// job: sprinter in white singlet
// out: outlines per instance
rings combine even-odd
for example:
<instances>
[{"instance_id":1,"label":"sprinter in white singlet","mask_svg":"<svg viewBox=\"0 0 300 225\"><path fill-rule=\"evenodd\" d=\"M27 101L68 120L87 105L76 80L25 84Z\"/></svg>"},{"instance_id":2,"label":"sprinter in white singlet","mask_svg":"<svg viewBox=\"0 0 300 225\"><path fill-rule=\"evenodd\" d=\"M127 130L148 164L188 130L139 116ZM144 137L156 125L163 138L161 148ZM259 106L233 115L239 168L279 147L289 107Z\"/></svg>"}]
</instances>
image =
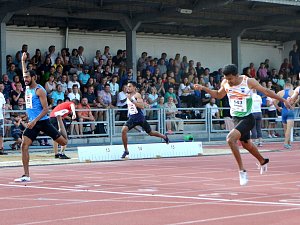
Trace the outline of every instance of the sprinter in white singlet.
<instances>
[{"instance_id":1,"label":"sprinter in white singlet","mask_svg":"<svg viewBox=\"0 0 300 225\"><path fill-rule=\"evenodd\" d=\"M124 150L123 154L120 158L125 158L129 155L128 146L127 132L133 128L137 126L141 126L145 131L148 135L153 136L159 137L165 140L166 143L169 144L169 139L167 136L160 133L156 131L152 131L150 126L146 120L142 110L144 108L144 104L140 94L136 92L136 82L132 81L129 81L127 87L127 96L128 116L129 118L125 123L122 128L122 141L124 146Z\"/></svg>"},{"instance_id":2,"label":"sprinter in white singlet","mask_svg":"<svg viewBox=\"0 0 300 225\"><path fill-rule=\"evenodd\" d=\"M248 177L241 158L238 145L238 141L239 139L243 147L247 150L259 161L261 174L266 172L269 159L262 157L257 148L252 142L250 138L250 131L254 126L254 118L251 112L252 106L252 89L259 91L270 97L278 100L284 103L289 108L291 107L290 103L286 100L260 85L257 80L238 74L238 70L236 66L231 64L224 67L223 72L225 78L222 82L219 90L210 90L209 88L199 85L194 85L194 89L203 90L210 94L211 97L221 99L227 94L229 100L231 111L230 111L235 125L235 129L231 130L227 137L227 141L238 164L239 170L240 185L246 185L248 182Z\"/></svg>"}]
</instances>

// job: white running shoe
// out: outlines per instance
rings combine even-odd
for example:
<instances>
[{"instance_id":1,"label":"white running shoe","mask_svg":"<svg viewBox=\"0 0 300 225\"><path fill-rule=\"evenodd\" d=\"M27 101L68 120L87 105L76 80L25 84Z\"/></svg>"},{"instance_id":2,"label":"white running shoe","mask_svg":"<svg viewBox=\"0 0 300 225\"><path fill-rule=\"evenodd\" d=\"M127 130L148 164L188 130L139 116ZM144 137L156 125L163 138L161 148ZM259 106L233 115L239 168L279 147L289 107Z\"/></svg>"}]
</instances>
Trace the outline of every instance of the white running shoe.
<instances>
[{"instance_id":1,"label":"white running shoe","mask_svg":"<svg viewBox=\"0 0 300 225\"><path fill-rule=\"evenodd\" d=\"M268 157L266 160L265 158L265 161L263 165L260 165L260 174L263 174L267 172L268 165L269 161Z\"/></svg>"},{"instance_id":2,"label":"white running shoe","mask_svg":"<svg viewBox=\"0 0 300 225\"><path fill-rule=\"evenodd\" d=\"M23 175L23 176L14 180L14 182L30 182L31 180L29 176Z\"/></svg>"},{"instance_id":3,"label":"white running shoe","mask_svg":"<svg viewBox=\"0 0 300 225\"><path fill-rule=\"evenodd\" d=\"M240 171L239 172L240 185L243 186L247 184L248 182L248 176L246 171L244 170Z\"/></svg>"},{"instance_id":4,"label":"white running shoe","mask_svg":"<svg viewBox=\"0 0 300 225\"><path fill-rule=\"evenodd\" d=\"M69 112L67 109L63 109L63 110L58 111L54 113L55 117L59 116L63 116Z\"/></svg>"}]
</instances>

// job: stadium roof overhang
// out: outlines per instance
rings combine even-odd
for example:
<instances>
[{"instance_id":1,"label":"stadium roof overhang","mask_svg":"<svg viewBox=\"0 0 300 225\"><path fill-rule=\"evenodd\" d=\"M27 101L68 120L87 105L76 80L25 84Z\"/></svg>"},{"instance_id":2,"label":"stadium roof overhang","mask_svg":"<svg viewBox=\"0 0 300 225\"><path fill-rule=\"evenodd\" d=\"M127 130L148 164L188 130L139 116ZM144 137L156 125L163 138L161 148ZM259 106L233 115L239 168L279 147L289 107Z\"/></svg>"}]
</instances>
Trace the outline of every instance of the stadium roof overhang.
<instances>
[{"instance_id":1,"label":"stadium roof overhang","mask_svg":"<svg viewBox=\"0 0 300 225\"><path fill-rule=\"evenodd\" d=\"M295 40L300 34L300 1L294 0L183 0L86 0L82 1L76 0L0 0L0 13L2 21L8 25L69 28L89 30L110 31L123 31L127 29L133 29L136 25L138 33L174 34L201 37L231 37L234 32L244 31L242 35L243 39L283 41Z\"/></svg>"}]
</instances>

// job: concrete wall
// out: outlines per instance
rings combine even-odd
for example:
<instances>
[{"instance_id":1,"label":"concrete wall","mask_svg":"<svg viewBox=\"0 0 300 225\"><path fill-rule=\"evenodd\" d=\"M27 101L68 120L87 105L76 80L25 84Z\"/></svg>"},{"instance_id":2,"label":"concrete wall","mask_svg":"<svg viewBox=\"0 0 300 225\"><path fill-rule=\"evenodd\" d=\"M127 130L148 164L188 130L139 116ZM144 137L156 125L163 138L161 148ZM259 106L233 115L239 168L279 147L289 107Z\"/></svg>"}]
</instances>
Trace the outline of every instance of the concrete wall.
<instances>
[{"instance_id":1,"label":"concrete wall","mask_svg":"<svg viewBox=\"0 0 300 225\"><path fill-rule=\"evenodd\" d=\"M182 56L186 55L189 59L193 59L195 62L200 61L204 67L208 67L215 70L222 66L231 62L231 53L230 40L226 39L219 39L180 37L161 35L149 35L137 34L137 57L139 57L144 50L154 57L160 57L161 52L166 52L169 58L174 57L177 52ZM58 52L65 44L65 38L64 31L54 28L35 28L7 26L7 53L14 56L17 51L20 50L23 43L27 43L32 57L36 48L40 48L44 53L50 45L55 45ZM118 49L125 49L125 34L113 32L87 32L75 30L69 30L68 46L70 50L81 45L85 48L85 54L91 63L97 49L103 50L105 45L109 45L111 49L111 54L115 55ZM279 68L284 57L287 57L289 51L285 49L291 47L288 42L284 51L276 46L281 46L279 42L242 41L241 47L242 51L242 67L248 66L250 62L254 62L256 67L268 57L271 63L271 67Z\"/></svg>"}]
</instances>

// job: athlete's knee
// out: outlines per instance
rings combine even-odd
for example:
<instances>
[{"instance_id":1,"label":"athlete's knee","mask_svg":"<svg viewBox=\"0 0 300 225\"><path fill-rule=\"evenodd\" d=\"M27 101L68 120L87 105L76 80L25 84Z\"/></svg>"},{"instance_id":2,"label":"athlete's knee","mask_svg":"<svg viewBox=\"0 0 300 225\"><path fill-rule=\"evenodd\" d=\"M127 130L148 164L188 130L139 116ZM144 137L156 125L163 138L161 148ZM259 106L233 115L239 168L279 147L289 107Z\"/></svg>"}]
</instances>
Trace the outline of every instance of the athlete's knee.
<instances>
[{"instance_id":1,"label":"athlete's knee","mask_svg":"<svg viewBox=\"0 0 300 225\"><path fill-rule=\"evenodd\" d=\"M126 135L128 131L128 127L124 126L123 126L121 131L122 135Z\"/></svg>"},{"instance_id":2,"label":"athlete's knee","mask_svg":"<svg viewBox=\"0 0 300 225\"><path fill-rule=\"evenodd\" d=\"M237 141L237 137L236 139L233 135L229 134L228 134L226 138L227 143L230 144L235 144Z\"/></svg>"}]
</instances>

